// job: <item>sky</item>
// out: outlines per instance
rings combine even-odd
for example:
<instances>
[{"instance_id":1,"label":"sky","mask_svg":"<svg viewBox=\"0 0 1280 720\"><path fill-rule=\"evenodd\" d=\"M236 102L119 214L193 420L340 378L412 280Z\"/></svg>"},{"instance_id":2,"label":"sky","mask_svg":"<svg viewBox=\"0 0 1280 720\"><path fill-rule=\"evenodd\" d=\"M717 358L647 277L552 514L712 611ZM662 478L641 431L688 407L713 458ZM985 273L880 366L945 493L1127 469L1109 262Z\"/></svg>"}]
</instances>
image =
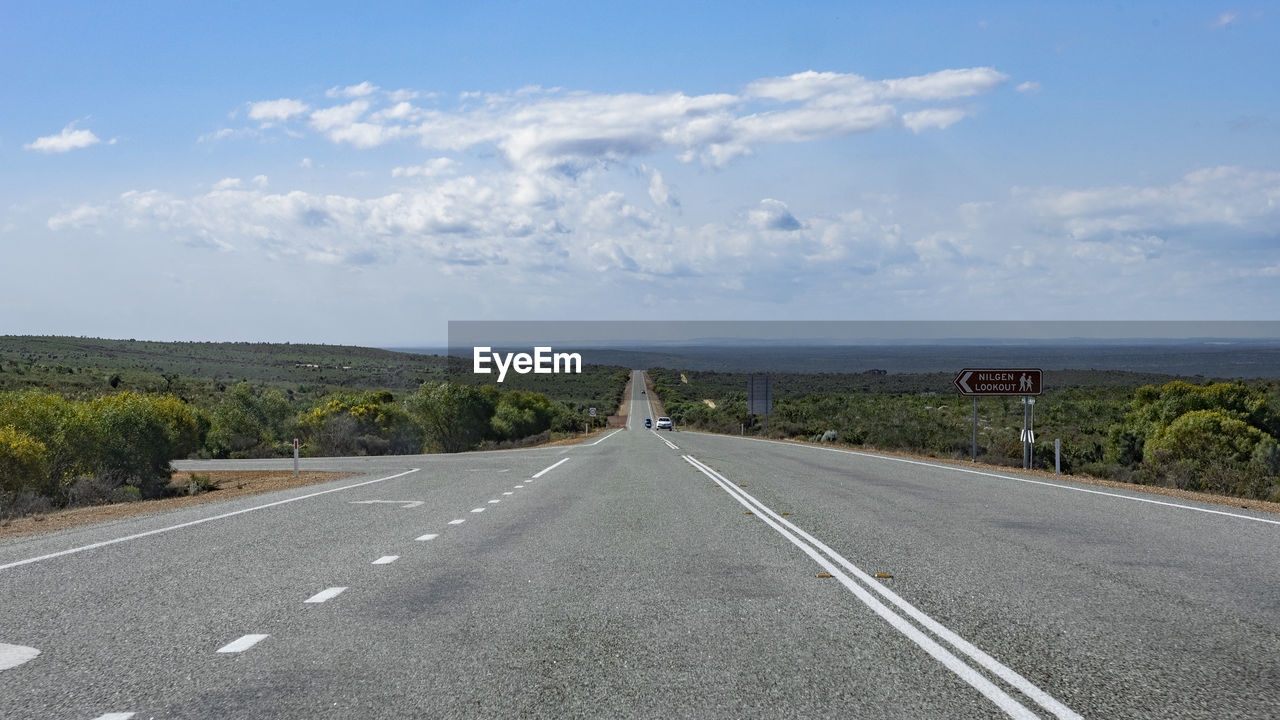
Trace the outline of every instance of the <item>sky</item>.
<instances>
[{"instance_id":1,"label":"sky","mask_svg":"<svg viewBox=\"0 0 1280 720\"><path fill-rule=\"evenodd\" d=\"M0 334L74 335L161 340L312 342L397 347L442 345L449 321L622 320L1058 321L1280 320L1280 3L739 3L258 3L8 2L0 4L0 268Z\"/></svg>"}]
</instances>

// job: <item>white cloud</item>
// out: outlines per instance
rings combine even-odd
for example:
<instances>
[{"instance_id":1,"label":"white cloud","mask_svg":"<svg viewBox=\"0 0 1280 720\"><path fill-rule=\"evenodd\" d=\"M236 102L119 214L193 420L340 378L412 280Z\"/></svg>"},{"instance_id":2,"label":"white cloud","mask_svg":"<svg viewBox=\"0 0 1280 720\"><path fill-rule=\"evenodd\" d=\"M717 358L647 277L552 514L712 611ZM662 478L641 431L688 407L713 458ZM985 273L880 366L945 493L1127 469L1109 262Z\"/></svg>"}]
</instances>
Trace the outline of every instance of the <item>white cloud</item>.
<instances>
[{"instance_id":1,"label":"white cloud","mask_svg":"<svg viewBox=\"0 0 1280 720\"><path fill-rule=\"evenodd\" d=\"M586 167L667 152L686 162L699 161L710 167L721 167L765 144L805 142L902 126L917 132L925 128L943 129L971 114L971 109L956 109L944 103L993 91L1008 76L988 67L945 70L906 78L869 80L858 75L811 71L750 82L742 94L718 93L691 96L680 92L599 94L529 86L509 93L461 93L456 109L424 109L410 104L410 91L376 94L372 84L330 89L330 97L355 97L354 102L310 110L310 125L334 142L368 148L411 137L428 150L462 151L481 144L495 147L508 163L531 172L557 168L578 172ZM296 114L297 105L278 111Z\"/></svg>"},{"instance_id":2,"label":"white cloud","mask_svg":"<svg viewBox=\"0 0 1280 720\"><path fill-rule=\"evenodd\" d=\"M226 190L238 188L241 186L242 182L240 178L225 178L214 184L213 189L215 190Z\"/></svg>"},{"instance_id":3,"label":"white cloud","mask_svg":"<svg viewBox=\"0 0 1280 720\"><path fill-rule=\"evenodd\" d=\"M309 105L298 100L287 98L283 98L275 100L249 103L249 110L248 114L251 119L262 121L266 125L276 122L282 122L305 113L310 109Z\"/></svg>"},{"instance_id":4,"label":"white cloud","mask_svg":"<svg viewBox=\"0 0 1280 720\"><path fill-rule=\"evenodd\" d=\"M392 177L434 177L452 172L457 165L456 161L445 157L435 158L420 166L409 166L392 168Z\"/></svg>"},{"instance_id":5,"label":"white cloud","mask_svg":"<svg viewBox=\"0 0 1280 720\"><path fill-rule=\"evenodd\" d=\"M64 153L71 150L85 148L102 142L94 133L88 130L76 130L73 123L67 125L59 134L41 137L30 143L24 145L25 149L46 153ZM107 144L115 144L114 139Z\"/></svg>"},{"instance_id":6,"label":"white cloud","mask_svg":"<svg viewBox=\"0 0 1280 720\"><path fill-rule=\"evenodd\" d=\"M1036 81L1026 81L1016 86L1015 90L1020 93L1029 94L1038 93L1041 89L1040 83Z\"/></svg>"},{"instance_id":7,"label":"white cloud","mask_svg":"<svg viewBox=\"0 0 1280 720\"><path fill-rule=\"evenodd\" d=\"M309 169L313 167L313 163L310 157L304 157L299 163L298 167L304 169Z\"/></svg>"},{"instance_id":8,"label":"white cloud","mask_svg":"<svg viewBox=\"0 0 1280 720\"><path fill-rule=\"evenodd\" d=\"M50 230L79 229L96 225L102 217L102 212L100 208L88 205L81 205L73 210L53 216L46 222Z\"/></svg>"},{"instance_id":9,"label":"white cloud","mask_svg":"<svg viewBox=\"0 0 1280 720\"><path fill-rule=\"evenodd\" d=\"M326 96L332 98L355 98L364 97L370 95L379 89L367 81L358 84L344 87L333 87L326 91Z\"/></svg>"},{"instance_id":10,"label":"white cloud","mask_svg":"<svg viewBox=\"0 0 1280 720\"><path fill-rule=\"evenodd\" d=\"M680 204L678 200L673 195L669 187L664 181L660 172L655 168L650 175L650 181L648 189L648 193L650 198L656 206L663 208L678 208Z\"/></svg>"},{"instance_id":11,"label":"white cloud","mask_svg":"<svg viewBox=\"0 0 1280 720\"><path fill-rule=\"evenodd\" d=\"M759 207L748 214L750 224L762 230L790 232L800 230L802 226L792 214L786 204L777 200L766 198L761 201Z\"/></svg>"},{"instance_id":12,"label":"white cloud","mask_svg":"<svg viewBox=\"0 0 1280 720\"><path fill-rule=\"evenodd\" d=\"M947 109L928 109L904 114L902 119L905 126L917 133L928 128L944 129L964 118L965 111L948 107Z\"/></svg>"},{"instance_id":13,"label":"white cloud","mask_svg":"<svg viewBox=\"0 0 1280 720\"><path fill-rule=\"evenodd\" d=\"M1219 28L1232 26L1235 23L1239 16L1237 12L1233 11L1226 11L1219 15L1212 25Z\"/></svg>"}]
</instances>

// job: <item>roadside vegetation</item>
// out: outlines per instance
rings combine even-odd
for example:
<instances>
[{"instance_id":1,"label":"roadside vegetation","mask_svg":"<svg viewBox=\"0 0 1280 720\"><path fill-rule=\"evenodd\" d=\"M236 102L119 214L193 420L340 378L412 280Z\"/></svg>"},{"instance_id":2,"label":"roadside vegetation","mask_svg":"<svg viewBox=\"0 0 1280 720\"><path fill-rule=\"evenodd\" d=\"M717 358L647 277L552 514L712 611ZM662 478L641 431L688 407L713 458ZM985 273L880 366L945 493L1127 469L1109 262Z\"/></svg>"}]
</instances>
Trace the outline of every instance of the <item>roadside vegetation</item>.
<instances>
[{"instance_id":1,"label":"roadside vegetation","mask_svg":"<svg viewBox=\"0 0 1280 720\"><path fill-rule=\"evenodd\" d=\"M1054 371L1045 375L1052 384L1036 402L1034 468L1054 471L1054 438L1062 439L1061 471L1105 479L1280 502L1280 380L1221 381L1105 371ZM971 457L973 401L954 392L951 374L894 374L877 370L854 374L774 374L774 405L767 432L768 437L835 442L871 449L909 452L951 459L967 459ZM723 433L764 435L763 419L747 414L747 374L650 369L655 390L676 424ZM1023 408L1018 397L979 398L978 461L1021 468Z\"/></svg>"},{"instance_id":2,"label":"roadside vegetation","mask_svg":"<svg viewBox=\"0 0 1280 720\"><path fill-rule=\"evenodd\" d=\"M550 441L602 425L619 404L629 371L618 367L585 366L581 375L539 375L532 393L533 380L522 376L501 386L477 384L471 373L449 368L443 358L361 348L233 343L162 343L66 338L0 337L0 519L61 508L155 498L214 489L208 482L171 486L171 460L183 458L262 458L291 456L295 437L303 456L387 455L513 447ZM597 418L589 418L589 407L601 408Z\"/></svg>"}]
</instances>

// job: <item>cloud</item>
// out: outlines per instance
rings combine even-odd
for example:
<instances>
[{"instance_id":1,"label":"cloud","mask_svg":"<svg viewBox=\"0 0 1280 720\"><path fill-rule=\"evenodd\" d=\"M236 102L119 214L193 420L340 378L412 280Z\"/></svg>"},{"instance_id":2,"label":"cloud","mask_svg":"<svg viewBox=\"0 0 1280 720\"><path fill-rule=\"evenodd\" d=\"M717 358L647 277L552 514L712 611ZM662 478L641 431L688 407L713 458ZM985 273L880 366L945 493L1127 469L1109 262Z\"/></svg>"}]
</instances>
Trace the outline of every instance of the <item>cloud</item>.
<instances>
[{"instance_id":1,"label":"cloud","mask_svg":"<svg viewBox=\"0 0 1280 720\"><path fill-rule=\"evenodd\" d=\"M1028 94L1032 94L1040 92L1041 86L1039 82L1035 81L1026 81L1016 86L1015 90L1020 93Z\"/></svg>"},{"instance_id":2,"label":"cloud","mask_svg":"<svg viewBox=\"0 0 1280 720\"><path fill-rule=\"evenodd\" d=\"M751 211L748 216L751 224L760 229L765 230L790 232L800 230L802 226L789 210L786 204L780 201L766 198L761 201L759 207Z\"/></svg>"},{"instance_id":3,"label":"cloud","mask_svg":"<svg viewBox=\"0 0 1280 720\"><path fill-rule=\"evenodd\" d=\"M379 89L369 82L365 81L355 85L344 87L333 87L326 91L325 96L332 98L358 98L367 96L372 94Z\"/></svg>"},{"instance_id":4,"label":"cloud","mask_svg":"<svg viewBox=\"0 0 1280 720\"><path fill-rule=\"evenodd\" d=\"M262 121L267 126L275 122L283 122L300 115L304 114L310 109L309 105L298 100L287 98L283 98L275 100L250 103L248 115L252 119Z\"/></svg>"},{"instance_id":5,"label":"cloud","mask_svg":"<svg viewBox=\"0 0 1280 720\"><path fill-rule=\"evenodd\" d=\"M949 102L991 92L1008 78L990 66L947 70L910 77L870 80L854 74L810 71L753 81L740 93L690 95L680 92L595 94L532 86L505 93L462 92L454 109L426 109L413 105L414 92L379 93L371 83L329 90L328 97L354 98L352 102L312 110L299 101L279 100L270 105L271 119L291 118L307 110L312 128L334 142L370 149L396 140L411 139L427 150L459 152L481 145L495 148L506 162L527 172L561 171L575 174L586 168L666 153L714 168L722 167L766 144L799 143L899 127L918 132L927 128L944 129L973 113L971 109L950 107Z\"/></svg>"},{"instance_id":6,"label":"cloud","mask_svg":"<svg viewBox=\"0 0 1280 720\"><path fill-rule=\"evenodd\" d=\"M452 172L457 166L456 161L445 157L433 159L422 165L418 166L397 167L392 170L392 177L434 177Z\"/></svg>"},{"instance_id":7,"label":"cloud","mask_svg":"<svg viewBox=\"0 0 1280 720\"><path fill-rule=\"evenodd\" d=\"M59 134L41 137L30 143L24 145L24 149L47 153L64 153L71 150L85 148L102 142L94 133L88 130L76 130L73 123L67 125ZM108 144L114 144L116 140L112 139Z\"/></svg>"},{"instance_id":8,"label":"cloud","mask_svg":"<svg viewBox=\"0 0 1280 720\"><path fill-rule=\"evenodd\" d=\"M1217 19L1212 23L1212 27L1219 28L1229 27L1235 23L1239 16L1237 12L1233 11L1225 11L1219 15Z\"/></svg>"},{"instance_id":9,"label":"cloud","mask_svg":"<svg viewBox=\"0 0 1280 720\"><path fill-rule=\"evenodd\" d=\"M215 191L222 190L226 190L238 188L241 186L242 182L240 178L225 178L214 184L213 188Z\"/></svg>"},{"instance_id":10,"label":"cloud","mask_svg":"<svg viewBox=\"0 0 1280 720\"><path fill-rule=\"evenodd\" d=\"M680 204L678 200L673 195L669 187L664 181L660 172L656 169L651 171L648 192L650 198L657 207L670 209L679 208Z\"/></svg>"}]
</instances>

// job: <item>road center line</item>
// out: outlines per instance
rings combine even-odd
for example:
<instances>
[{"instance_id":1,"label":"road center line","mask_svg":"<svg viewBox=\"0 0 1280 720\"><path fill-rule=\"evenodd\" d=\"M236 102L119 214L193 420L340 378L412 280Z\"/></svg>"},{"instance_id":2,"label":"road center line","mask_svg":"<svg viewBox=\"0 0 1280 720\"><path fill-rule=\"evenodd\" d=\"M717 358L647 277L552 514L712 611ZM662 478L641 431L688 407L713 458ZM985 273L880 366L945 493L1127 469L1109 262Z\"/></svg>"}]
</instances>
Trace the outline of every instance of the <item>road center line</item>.
<instances>
[{"instance_id":1,"label":"road center line","mask_svg":"<svg viewBox=\"0 0 1280 720\"><path fill-rule=\"evenodd\" d=\"M387 556L383 556L372 562L373 565L383 565L390 564L398 560L400 556L394 555L389 555Z\"/></svg>"},{"instance_id":2,"label":"road center line","mask_svg":"<svg viewBox=\"0 0 1280 720\"><path fill-rule=\"evenodd\" d=\"M452 520L447 524L452 525L459 525L464 523L467 521L464 519L454 519L456 520Z\"/></svg>"},{"instance_id":3,"label":"road center line","mask_svg":"<svg viewBox=\"0 0 1280 720\"><path fill-rule=\"evenodd\" d=\"M128 720L137 714L134 712L110 712L97 717L93 720Z\"/></svg>"},{"instance_id":4,"label":"road center line","mask_svg":"<svg viewBox=\"0 0 1280 720\"><path fill-rule=\"evenodd\" d=\"M217 650L218 653L237 653L245 651L269 637L269 634L247 634Z\"/></svg>"},{"instance_id":5,"label":"road center line","mask_svg":"<svg viewBox=\"0 0 1280 720\"><path fill-rule=\"evenodd\" d=\"M687 454L684 459L731 494L744 507L761 513L757 517L798 547L836 578L863 603L1014 718L1033 718L1037 716L952 653L941 646L873 596L819 553L821 551L948 643L1015 687L1042 707L1064 720L1082 720L1079 715L1015 672L937 622L879 583L829 547L779 515L716 471Z\"/></svg>"},{"instance_id":6,"label":"road center line","mask_svg":"<svg viewBox=\"0 0 1280 720\"><path fill-rule=\"evenodd\" d=\"M485 511L485 507L478 507L480 508L475 508L470 511L472 513L481 513Z\"/></svg>"},{"instance_id":7,"label":"road center line","mask_svg":"<svg viewBox=\"0 0 1280 720\"><path fill-rule=\"evenodd\" d=\"M570 458L564 458L530 477L532 479L536 479L566 462L568 462Z\"/></svg>"},{"instance_id":8,"label":"road center line","mask_svg":"<svg viewBox=\"0 0 1280 720\"><path fill-rule=\"evenodd\" d=\"M416 541L428 541L436 538L439 534L426 534L419 537L415 538Z\"/></svg>"},{"instance_id":9,"label":"road center line","mask_svg":"<svg viewBox=\"0 0 1280 720\"><path fill-rule=\"evenodd\" d=\"M509 496L515 494L511 491L502 492L504 496Z\"/></svg>"},{"instance_id":10,"label":"road center line","mask_svg":"<svg viewBox=\"0 0 1280 720\"><path fill-rule=\"evenodd\" d=\"M205 523L228 518L246 513L307 499L331 493L339 492L404 476L419 471L421 468L414 468L407 471L385 477L277 501L166 527L100 542L1 565L0 570L7 569L54 558L86 551Z\"/></svg>"},{"instance_id":11,"label":"road center line","mask_svg":"<svg viewBox=\"0 0 1280 720\"><path fill-rule=\"evenodd\" d=\"M317 604L322 603L337 596L348 588L344 587L331 587L317 593L304 601L304 603L310 603Z\"/></svg>"},{"instance_id":12,"label":"road center line","mask_svg":"<svg viewBox=\"0 0 1280 720\"><path fill-rule=\"evenodd\" d=\"M492 499L488 501L488 504L496 504L501 502L500 499Z\"/></svg>"}]
</instances>

